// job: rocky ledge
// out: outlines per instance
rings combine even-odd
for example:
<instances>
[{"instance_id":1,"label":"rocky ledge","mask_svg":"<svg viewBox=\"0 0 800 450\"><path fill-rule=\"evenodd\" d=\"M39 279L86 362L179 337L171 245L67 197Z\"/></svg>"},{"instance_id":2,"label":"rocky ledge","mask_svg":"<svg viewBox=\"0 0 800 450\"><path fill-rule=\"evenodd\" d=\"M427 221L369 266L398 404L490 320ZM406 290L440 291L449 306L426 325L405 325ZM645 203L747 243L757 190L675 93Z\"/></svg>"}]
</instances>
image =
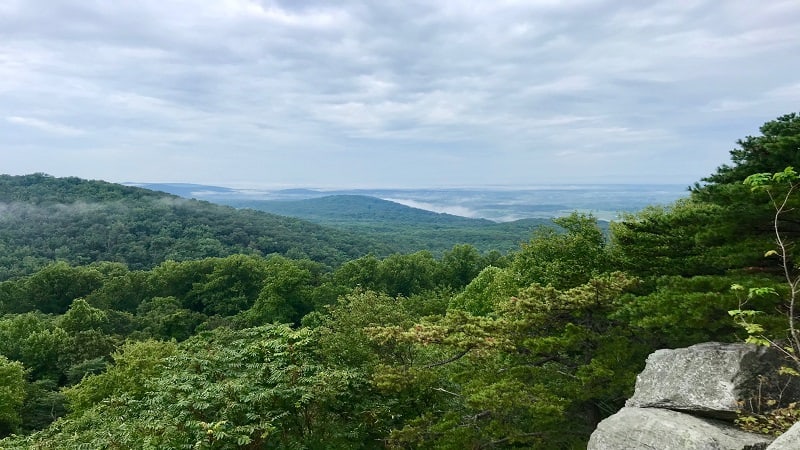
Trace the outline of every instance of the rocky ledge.
<instances>
[{"instance_id":1,"label":"rocky ledge","mask_svg":"<svg viewBox=\"0 0 800 450\"><path fill-rule=\"evenodd\" d=\"M800 381L778 374L778 370L784 362L780 353L774 349L747 344L703 343L688 348L656 351L648 357L645 369L637 378L635 392L622 410L601 422L590 438L588 449L593 450L701 450L777 450L800 449L800 423L773 442L773 437L741 431L732 424L739 411L752 412L762 399L776 399L784 402L800 400Z\"/></svg>"}]
</instances>

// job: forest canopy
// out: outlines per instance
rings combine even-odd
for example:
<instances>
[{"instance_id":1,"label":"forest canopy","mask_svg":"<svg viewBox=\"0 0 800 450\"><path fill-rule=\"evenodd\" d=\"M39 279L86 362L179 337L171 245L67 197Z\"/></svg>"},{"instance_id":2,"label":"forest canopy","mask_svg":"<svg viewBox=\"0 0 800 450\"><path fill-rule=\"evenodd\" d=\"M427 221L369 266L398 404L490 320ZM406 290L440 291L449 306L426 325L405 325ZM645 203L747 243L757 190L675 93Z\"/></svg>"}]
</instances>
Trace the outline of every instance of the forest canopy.
<instances>
[{"instance_id":1,"label":"forest canopy","mask_svg":"<svg viewBox=\"0 0 800 450\"><path fill-rule=\"evenodd\" d=\"M122 262L132 269L148 269L167 260L180 261L237 254L268 255L275 253L299 259L308 258L332 267L371 252L382 255L391 253L391 246L358 235L320 226L304 221L251 210L237 210L233 208L118 184L74 178L57 178L42 174L23 176L0 175L0 280L28 274L55 259L79 265L102 261Z\"/></svg>"},{"instance_id":2,"label":"forest canopy","mask_svg":"<svg viewBox=\"0 0 800 450\"><path fill-rule=\"evenodd\" d=\"M110 184L38 175L0 178L0 220L14 225L3 228L3 275L0 290L0 428L1 448L247 448L251 449L410 448L452 449L516 448L583 449L596 423L623 407L647 355L656 349L686 346L705 341L739 342L748 336L728 313L741 305L741 296L729 287L772 289L776 294L757 300L763 334L775 340L785 336L787 287L773 255L775 211L766 194L743 184L748 176L800 166L800 116L791 113L763 125L760 135L743 138L731 152L732 160L694 186L688 199L622 216L605 234L593 216L576 213L536 229L515 251L482 252L463 242L444 252L379 253L382 244L343 237L299 222L279 222L274 217L180 199ZM800 213L795 207L776 222L788 241L796 241ZM50 223L36 232L13 230L38 219ZM91 229L86 241L56 230ZM150 205L130 209L130 198L147 199ZM203 224L180 228L186 216ZM20 239L25 245L10 247L8 239ZM790 207L800 202L796 194L789 196ZM281 230L282 234L266 235L264 229ZM109 207L115 214L94 214Z\"/></svg>"}]
</instances>

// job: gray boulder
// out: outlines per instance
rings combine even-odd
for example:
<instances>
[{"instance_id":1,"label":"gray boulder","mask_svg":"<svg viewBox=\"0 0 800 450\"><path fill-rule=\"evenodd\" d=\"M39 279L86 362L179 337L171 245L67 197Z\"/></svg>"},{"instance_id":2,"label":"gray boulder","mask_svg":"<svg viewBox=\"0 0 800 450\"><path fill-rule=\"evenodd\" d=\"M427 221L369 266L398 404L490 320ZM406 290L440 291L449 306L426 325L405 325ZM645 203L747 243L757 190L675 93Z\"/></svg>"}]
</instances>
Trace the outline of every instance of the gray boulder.
<instances>
[{"instance_id":1,"label":"gray boulder","mask_svg":"<svg viewBox=\"0 0 800 450\"><path fill-rule=\"evenodd\" d=\"M592 450L764 450L771 441L769 437L742 431L724 422L707 418L702 418L670 410L650 408L625 407L614 415L602 421L591 436L587 449Z\"/></svg>"},{"instance_id":2,"label":"gray boulder","mask_svg":"<svg viewBox=\"0 0 800 450\"><path fill-rule=\"evenodd\" d=\"M736 418L738 409L749 411L751 405L757 408L757 399L779 399L788 395L796 396L796 389L786 389L787 383L792 383L789 377L778 376L777 369L785 363L779 351L772 348L741 343L731 344L710 342L673 350L658 350L648 357L644 371L637 377L634 396L627 401L626 406L644 408L664 408L728 420Z\"/></svg>"},{"instance_id":3,"label":"gray boulder","mask_svg":"<svg viewBox=\"0 0 800 450\"><path fill-rule=\"evenodd\" d=\"M788 430L776 439L771 445L767 447L767 450L796 450L800 449L800 422L796 423Z\"/></svg>"}]
</instances>

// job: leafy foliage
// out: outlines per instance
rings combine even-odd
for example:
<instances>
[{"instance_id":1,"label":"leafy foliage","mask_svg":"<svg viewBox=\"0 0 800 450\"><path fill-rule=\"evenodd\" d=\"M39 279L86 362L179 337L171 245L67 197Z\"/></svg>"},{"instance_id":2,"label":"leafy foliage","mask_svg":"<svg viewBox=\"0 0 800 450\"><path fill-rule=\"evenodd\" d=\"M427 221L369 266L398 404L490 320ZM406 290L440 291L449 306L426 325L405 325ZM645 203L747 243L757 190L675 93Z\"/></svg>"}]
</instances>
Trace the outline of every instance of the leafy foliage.
<instances>
[{"instance_id":1,"label":"leafy foliage","mask_svg":"<svg viewBox=\"0 0 800 450\"><path fill-rule=\"evenodd\" d=\"M771 409L763 414L742 414L736 419L736 423L739 428L750 432L778 436L784 433L795 424L800 422L800 409L796 403L792 403L785 407Z\"/></svg>"},{"instance_id":2,"label":"leafy foliage","mask_svg":"<svg viewBox=\"0 0 800 450\"><path fill-rule=\"evenodd\" d=\"M541 228L536 231L532 240L528 243L522 245L521 251L516 254L510 267L520 276L520 282L523 286L534 283L553 286L557 288L573 287L587 282L592 276L606 271L605 238L594 217L576 213L569 216L555 219L554 223L562 228L563 232L551 227Z\"/></svg>"},{"instance_id":3,"label":"leafy foliage","mask_svg":"<svg viewBox=\"0 0 800 450\"><path fill-rule=\"evenodd\" d=\"M24 370L21 363L9 360L0 354L0 437L8 435L11 432L16 430L21 423L21 418L19 412L25 396L24 375Z\"/></svg>"},{"instance_id":4,"label":"leafy foliage","mask_svg":"<svg viewBox=\"0 0 800 450\"><path fill-rule=\"evenodd\" d=\"M609 316L618 297L633 282L620 274L611 274L574 288L563 291L535 284L521 290L517 296L501 301L490 315L480 318L458 310L451 310L443 317L425 320L409 328L387 327L371 327L370 332L374 341L387 345L414 344L421 362L385 370L375 381L385 388L407 388L408 383L420 383L445 394L447 408L428 410L392 433L392 444L402 446L485 448L500 445L521 445L538 448L578 448L599 415L598 405L617 405L625 398L644 355L631 346L629 330L617 328Z\"/></svg>"},{"instance_id":5,"label":"leafy foliage","mask_svg":"<svg viewBox=\"0 0 800 450\"><path fill-rule=\"evenodd\" d=\"M607 234L592 216L575 213L533 233L519 248L505 255L465 243L404 253L367 252L372 244L301 222L271 222L280 219L103 183L43 176L0 177L0 267L5 267L0 284L0 428L2 448L275 448L279 449L468 448L582 449L597 422L623 405L647 354L658 348L684 346L707 340L734 341L757 335L776 343L785 335L794 292L795 248L795 173L782 163L796 156L797 116L789 114L762 128L763 136L741 140L732 166L724 166L694 189L690 199L623 217ZM743 428L774 433L796 418L796 405L774 404L774 412L739 419ZM41 228L22 227L32 221L44 221ZM763 255L777 236L778 249Z\"/></svg>"}]
</instances>

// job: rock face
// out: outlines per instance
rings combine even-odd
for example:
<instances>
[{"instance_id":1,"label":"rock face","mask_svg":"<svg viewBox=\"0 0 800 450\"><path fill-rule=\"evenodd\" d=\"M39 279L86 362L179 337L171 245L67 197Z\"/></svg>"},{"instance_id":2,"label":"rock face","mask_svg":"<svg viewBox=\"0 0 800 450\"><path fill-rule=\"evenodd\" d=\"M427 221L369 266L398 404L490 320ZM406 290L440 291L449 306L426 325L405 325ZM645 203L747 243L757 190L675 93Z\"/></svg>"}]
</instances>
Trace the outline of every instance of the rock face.
<instances>
[{"instance_id":1,"label":"rock face","mask_svg":"<svg viewBox=\"0 0 800 450\"><path fill-rule=\"evenodd\" d=\"M791 427L791 428L776 439L771 445L767 447L767 450L795 450L800 449L800 422L798 422Z\"/></svg>"},{"instance_id":2,"label":"rock face","mask_svg":"<svg viewBox=\"0 0 800 450\"><path fill-rule=\"evenodd\" d=\"M772 440L767 437L745 432L723 422L664 409L625 407L616 414L602 421L592 435L587 449L604 450L665 450L669 449L694 450L747 450L765 449Z\"/></svg>"},{"instance_id":3,"label":"rock face","mask_svg":"<svg viewBox=\"0 0 800 450\"><path fill-rule=\"evenodd\" d=\"M797 380L777 375L777 371L783 362L780 353L773 349L746 344L705 343L682 349L656 351L648 357L645 369L637 378L635 393L622 410L601 422L591 437L588 450L684 450L688 449L719 450L800 450L800 425L796 425L768 447L772 437L741 431L732 425L739 409L748 410L757 398L768 399L799 400Z\"/></svg>"},{"instance_id":4,"label":"rock face","mask_svg":"<svg viewBox=\"0 0 800 450\"><path fill-rule=\"evenodd\" d=\"M783 362L780 353L772 348L745 344L725 344L712 342L681 349L656 351L649 356L644 371L637 377L635 393L625 406L639 407L662 408L689 412L693 414L729 420L736 419L738 409L748 410L751 399L760 395L764 398L781 398L777 390L784 386L782 380L765 378L765 374L776 374Z\"/></svg>"}]
</instances>

